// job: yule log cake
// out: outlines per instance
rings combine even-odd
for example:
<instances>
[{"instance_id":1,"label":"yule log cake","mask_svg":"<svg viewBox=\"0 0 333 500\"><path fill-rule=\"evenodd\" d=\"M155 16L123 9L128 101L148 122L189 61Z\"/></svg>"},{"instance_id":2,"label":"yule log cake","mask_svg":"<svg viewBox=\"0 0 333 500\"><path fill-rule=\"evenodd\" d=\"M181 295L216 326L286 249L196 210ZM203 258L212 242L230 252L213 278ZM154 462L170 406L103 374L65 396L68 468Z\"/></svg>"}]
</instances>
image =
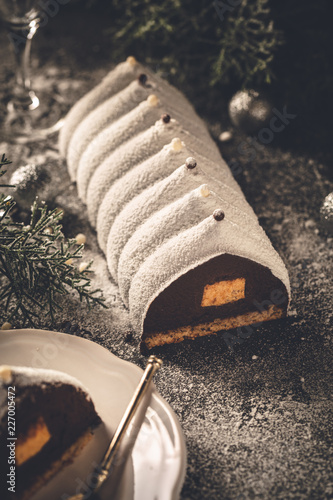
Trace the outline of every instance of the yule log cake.
<instances>
[{"instance_id":1,"label":"yule log cake","mask_svg":"<svg viewBox=\"0 0 333 500\"><path fill-rule=\"evenodd\" d=\"M79 196L86 202L91 224L96 228L99 243L106 256L110 273L118 284L124 303L128 306L134 330L141 336L141 347L145 350L155 347L285 316L288 308L290 288L287 270L262 228L202 121L182 94L136 61L132 56L109 73L101 83L76 103L66 118L59 140L61 154L66 157L70 176L77 184Z\"/></svg>"},{"instance_id":2,"label":"yule log cake","mask_svg":"<svg viewBox=\"0 0 333 500\"><path fill-rule=\"evenodd\" d=\"M75 378L67 374L54 370L12 366L0 366L0 466L1 476L0 483L1 499L27 500L61 469L71 461L92 438L92 429L102 422L96 411L93 402L84 386Z\"/></svg>"}]
</instances>

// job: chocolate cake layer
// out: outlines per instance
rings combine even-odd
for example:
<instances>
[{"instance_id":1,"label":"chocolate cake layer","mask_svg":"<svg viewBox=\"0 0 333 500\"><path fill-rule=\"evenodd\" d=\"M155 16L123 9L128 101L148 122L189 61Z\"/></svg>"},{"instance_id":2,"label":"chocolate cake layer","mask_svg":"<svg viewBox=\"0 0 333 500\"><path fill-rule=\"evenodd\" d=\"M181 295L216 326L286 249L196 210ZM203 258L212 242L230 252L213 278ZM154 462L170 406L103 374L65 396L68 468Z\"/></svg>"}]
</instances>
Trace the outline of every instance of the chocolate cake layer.
<instances>
[{"instance_id":1,"label":"chocolate cake layer","mask_svg":"<svg viewBox=\"0 0 333 500\"><path fill-rule=\"evenodd\" d=\"M225 254L216 257L188 272L176 280L160 293L150 306L146 315L142 343L149 348L166 343L182 341L186 338L203 335L199 330L206 329L207 333L215 333L221 329L227 329L279 317L285 316L287 311L288 293L283 283L273 275L269 269L248 259L231 255Z\"/></svg>"},{"instance_id":2,"label":"chocolate cake layer","mask_svg":"<svg viewBox=\"0 0 333 500\"><path fill-rule=\"evenodd\" d=\"M95 410L93 402L84 390L77 386L61 381L40 381L40 383L27 384L27 378L25 374L12 372L11 381L0 385L1 418L0 427L0 470L5 471L9 468L8 461L8 449L7 445L8 431L7 414L8 386L15 386L15 435L17 439L15 443L15 495L9 491L5 484L1 484L1 498L19 499L25 497L26 492L33 489L36 482L40 484L42 476L49 475L53 468L53 464L61 459L67 450L83 436L86 432L91 430L101 422Z\"/></svg>"}]
</instances>

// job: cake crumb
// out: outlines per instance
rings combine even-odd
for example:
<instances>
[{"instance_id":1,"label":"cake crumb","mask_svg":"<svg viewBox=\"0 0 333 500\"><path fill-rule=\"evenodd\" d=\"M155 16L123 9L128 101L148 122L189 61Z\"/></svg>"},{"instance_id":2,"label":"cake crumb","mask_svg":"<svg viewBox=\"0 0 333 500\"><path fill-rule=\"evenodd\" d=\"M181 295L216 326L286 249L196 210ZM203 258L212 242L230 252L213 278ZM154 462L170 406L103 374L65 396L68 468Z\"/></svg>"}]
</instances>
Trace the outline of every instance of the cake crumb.
<instances>
[{"instance_id":1,"label":"cake crumb","mask_svg":"<svg viewBox=\"0 0 333 500\"><path fill-rule=\"evenodd\" d=\"M1 366L0 367L0 377L4 382L8 384L11 382L12 378L12 372L9 366L5 365Z\"/></svg>"},{"instance_id":2,"label":"cake crumb","mask_svg":"<svg viewBox=\"0 0 333 500\"><path fill-rule=\"evenodd\" d=\"M87 268L88 267L88 263L86 262L81 262L79 266L79 271L80 273L84 272Z\"/></svg>"},{"instance_id":3,"label":"cake crumb","mask_svg":"<svg viewBox=\"0 0 333 500\"><path fill-rule=\"evenodd\" d=\"M12 325L8 322L4 322L1 327L1 330L10 330L12 329Z\"/></svg>"},{"instance_id":4,"label":"cake crumb","mask_svg":"<svg viewBox=\"0 0 333 500\"><path fill-rule=\"evenodd\" d=\"M83 233L79 233L75 238L76 242L78 245L85 244L86 242L86 237Z\"/></svg>"},{"instance_id":5,"label":"cake crumb","mask_svg":"<svg viewBox=\"0 0 333 500\"><path fill-rule=\"evenodd\" d=\"M233 136L231 132L229 131L223 131L219 136L219 140L222 142L230 142L232 140Z\"/></svg>"}]
</instances>

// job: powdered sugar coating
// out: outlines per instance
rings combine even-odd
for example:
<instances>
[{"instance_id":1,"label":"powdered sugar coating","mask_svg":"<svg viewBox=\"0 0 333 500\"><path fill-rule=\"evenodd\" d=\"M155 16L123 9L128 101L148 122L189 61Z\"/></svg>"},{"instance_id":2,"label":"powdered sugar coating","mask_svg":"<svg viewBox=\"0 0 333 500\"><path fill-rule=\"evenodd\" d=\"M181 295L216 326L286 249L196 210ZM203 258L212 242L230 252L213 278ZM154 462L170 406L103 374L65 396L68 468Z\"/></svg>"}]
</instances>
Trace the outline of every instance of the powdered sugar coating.
<instances>
[{"instance_id":1,"label":"powdered sugar coating","mask_svg":"<svg viewBox=\"0 0 333 500\"><path fill-rule=\"evenodd\" d=\"M85 201L88 187L91 178L95 171L108 156L110 156L115 149L155 123L160 118L162 110L160 105L153 107L145 100L128 113L97 134L87 147L79 159L77 175L77 183L79 196Z\"/></svg>"},{"instance_id":2,"label":"powdered sugar coating","mask_svg":"<svg viewBox=\"0 0 333 500\"><path fill-rule=\"evenodd\" d=\"M125 174L136 165L158 152L164 145L169 143L174 137L178 137L182 140L185 140L189 147L194 147L200 145L204 147L205 143L200 143L200 140L187 132L176 120L171 119L169 123L164 123L163 120L159 120L151 127L124 143L118 148L97 168L92 177L88 187L86 199L90 223L95 227L99 207L107 191L116 180ZM206 145L206 154L217 161L219 157L219 155L213 142Z\"/></svg>"},{"instance_id":3,"label":"powdered sugar coating","mask_svg":"<svg viewBox=\"0 0 333 500\"><path fill-rule=\"evenodd\" d=\"M207 130L203 123L195 118L193 111L184 115L183 111L185 98L180 94L175 94L174 89L166 83L157 85L154 77L150 77L147 84L143 85L136 79L125 88L102 103L93 111L89 113L83 121L79 124L72 137L68 148L67 157L68 166L71 177L75 180L77 170L82 156L93 140L96 139L82 159L83 164L91 162L93 171L117 145L127 140L136 133L138 133L152 125L160 117L162 113L167 112L177 119L181 119L183 124L190 132L202 137L207 137ZM151 95L156 95L159 101L159 106L155 106L150 98L144 107L138 106ZM126 116L127 120L118 123L118 127L108 127L120 118ZM113 136L116 131L118 138L118 143ZM151 114L145 117L145 112ZM138 107L135 112L134 107ZM84 157L88 159L86 163ZM108 132L104 129L108 128Z\"/></svg>"},{"instance_id":4,"label":"powdered sugar coating","mask_svg":"<svg viewBox=\"0 0 333 500\"><path fill-rule=\"evenodd\" d=\"M98 211L96 227L100 246L104 252L106 252L108 236L114 220L124 205L143 190L147 188L152 184L169 175L182 163L182 159L186 158L191 152L193 155L193 149L188 149L185 143L180 151L174 151L171 144L164 147L157 153L142 163L133 168L112 184L105 196ZM220 186L219 193L232 200L241 197L228 184L234 187L234 180L228 176L228 171L225 171L224 179L228 185ZM216 170L217 165L206 158L204 161L199 153L195 156L211 171L214 164ZM243 205L246 210L249 206L243 198ZM255 216L253 212L248 211L250 215ZM114 270L110 269L111 274L114 275ZM175 155L176 152L182 154ZM223 165L220 166L222 171Z\"/></svg>"},{"instance_id":5,"label":"powdered sugar coating","mask_svg":"<svg viewBox=\"0 0 333 500\"><path fill-rule=\"evenodd\" d=\"M153 156L136 166L115 182L112 185L106 194L100 207L98 212L96 228L100 247L105 253L109 233L115 218L121 210L131 199L150 186L162 178L166 177L172 173L182 162L183 158L187 155L188 151L184 143L181 150L176 151L171 144L165 146Z\"/></svg>"},{"instance_id":6,"label":"powdered sugar coating","mask_svg":"<svg viewBox=\"0 0 333 500\"><path fill-rule=\"evenodd\" d=\"M208 186L203 184L172 203L168 204L164 208L157 212L144 223L138 229L129 240L123 250L119 261L118 272L118 283L121 295L125 304L128 305L128 294L132 279L146 258L154 252L156 248L175 235L197 224L210 215L217 207L220 201L218 197L212 192L207 196Z\"/></svg>"},{"instance_id":7,"label":"powdered sugar coating","mask_svg":"<svg viewBox=\"0 0 333 500\"><path fill-rule=\"evenodd\" d=\"M227 254L238 256L254 261L270 269L273 275L280 279L290 294L290 287L288 273L284 264L272 245L250 236L247 231L226 218L222 221L216 221L211 215L197 225L179 233L160 246L145 260L132 280L129 295L129 307L132 324L137 332L142 333L144 320L148 310L154 299L175 280L189 271L217 256Z\"/></svg>"},{"instance_id":8,"label":"powdered sugar coating","mask_svg":"<svg viewBox=\"0 0 333 500\"><path fill-rule=\"evenodd\" d=\"M175 235L187 229L196 225L213 213L216 209L221 208L231 222L238 225L254 239L271 251L272 247L266 235L255 219L250 218L209 188L208 184L204 184L171 203L163 207L160 211L156 212L137 229L122 250L118 265L118 283L124 304L128 305L128 293L133 277L146 258L159 246ZM211 178L211 187L221 187Z\"/></svg>"},{"instance_id":9,"label":"powdered sugar coating","mask_svg":"<svg viewBox=\"0 0 333 500\"><path fill-rule=\"evenodd\" d=\"M69 143L74 132L83 119L101 103L124 88L139 75L143 71L143 67L135 61L129 61L127 60L114 68L111 72L107 74L103 81L84 96L74 105L66 117L64 124L60 131L59 138L59 148L62 156L66 156Z\"/></svg>"},{"instance_id":10,"label":"powdered sugar coating","mask_svg":"<svg viewBox=\"0 0 333 500\"><path fill-rule=\"evenodd\" d=\"M79 380L72 376L66 373L57 370L38 368L27 367L17 366L8 366L13 375L19 375L23 377L20 380L20 386L26 387L34 385L41 385L44 383L55 383L68 384L73 386L87 393L89 393L87 389ZM0 384L3 383L0 376Z\"/></svg>"},{"instance_id":11,"label":"powdered sugar coating","mask_svg":"<svg viewBox=\"0 0 333 500\"><path fill-rule=\"evenodd\" d=\"M32 387L36 385L43 388L47 384L57 385L60 384L73 386L78 391L83 391L87 401L92 401L87 388L76 378L66 373L57 370L37 368L17 366L9 365L11 366L5 366L6 375L10 372L11 380L6 376L5 381L0 375L0 428L2 422L4 425L4 418L7 420L8 398L8 394L7 387L13 385L13 378L15 375L15 383L16 391L17 393L19 388Z\"/></svg>"},{"instance_id":12,"label":"powdered sugar coating","mask_svg":"<svg viewBox=\"0 0 333 500\"><path fill-rule=\"evenodd\" d=\"M183 165L174 171L171 175L148 188L132 199L123 209L116 218L112 226L108 237L107 248L107 259L109 268L113 276L117 276L118 261L121 251L131 236L141 224L155 212L167 204L184 195L188 190L193 189L203 183L206 178L202 172L197 168L193 170L189 170Z\"/></svg>"},{"instance_id":13,"label":"powdered sugar coating","mask_svg":"<svg viewBox=\"0 0 333 500\"><path fill-rule=\"evenodd\" d=\"M81 156L94 138L103 130L122 116L127 114L141 102L145 100L151 92L151 90L139 84L136 79L125 88L102 103L86 116L76 129L73 134L68 147L67 156L67 161L68 169L72 179L76 180L76 174Z\"/></svg>"},{"instance_id":14,"label":"powdered sugar coating","mask_svg":"<svg viewBox=\"0 0 333 500\"><path fill-rule=\"evenodd\" d=\"M132 235L148 218L168 204L183 196L190 191L204 183L208 183L211 188L223 199L224 205L228 208L229 216L239 224L250 229L254 232L258 231L263 234L263 230L259 225L258 220L253 211L246 201L243 195L237 192L219 180L208 175L207 172L200 167L202 161L204 167L208 161L200 160L196 168L190 170L184 165L175 170L172 174L151 186L127 203L127 204L115 219L109 233L106 252L107 256L108 264L111 273L117 280L119 258L123 248Z\"/></svg>"}]
</instances>

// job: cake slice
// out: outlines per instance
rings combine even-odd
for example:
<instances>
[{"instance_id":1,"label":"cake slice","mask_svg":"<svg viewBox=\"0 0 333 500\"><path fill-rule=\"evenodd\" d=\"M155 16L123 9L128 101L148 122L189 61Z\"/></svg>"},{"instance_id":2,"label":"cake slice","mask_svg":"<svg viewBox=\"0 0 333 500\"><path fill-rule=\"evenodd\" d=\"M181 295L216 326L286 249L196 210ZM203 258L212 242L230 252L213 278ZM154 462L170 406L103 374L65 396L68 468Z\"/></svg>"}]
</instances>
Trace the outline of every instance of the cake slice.
<instances>
[{"instance_id":1,"label":"cake slice","mask_svg":"<svg viewBox=\"0 0 333 500\"><path fill-rule=\"evenodd\" d=\"M154 347L207 335L265 321L284 317L287 311L290 291L288 273L282 261L269 242L268 238L256 237L248 231L229 219L227 211L217 208L212 214L197 224L167 239L146 257L131 281L129 292L129 308L133 326L141 335L141 348L145 351ZM184 212L184 219L188 215Z\"/></svg>"},{"instance_id":2,"label":"cake slice","mask_svg":"<svg viewBox=\"0 0 333 500\"><path fill-rule=\"evenodd\" d=\"M284 317L287 313L290 296L289 278L285 265L273 247L202 121L182 94L131 58L111 71L105 80L74 106L66 119L60 142L61 151L66 152L64 133L69 133L71 138L67 147L67 163L72 176L76 180L80 197L86 202L90 221L96 229L99 244L106 256L110 273L118 284L143 350L236 328Z\"/></svg>"},{"instance_id":3,"label":"cake slice","mask_svg":"<svg viewBox=\"0 0 333 500\"><path fill-rule=\"evenodd\" d=\"M33 493L37 491L55 474L73 459L92 438L92 430L102 422L87 391L78 380L64 373L51 370L12 366L0 366L0 447L1 499L29 499ZM11 485L9 481L10 475L15 476L14 485L15 494L9 489Z\"/></svg>"}]
</instances>

